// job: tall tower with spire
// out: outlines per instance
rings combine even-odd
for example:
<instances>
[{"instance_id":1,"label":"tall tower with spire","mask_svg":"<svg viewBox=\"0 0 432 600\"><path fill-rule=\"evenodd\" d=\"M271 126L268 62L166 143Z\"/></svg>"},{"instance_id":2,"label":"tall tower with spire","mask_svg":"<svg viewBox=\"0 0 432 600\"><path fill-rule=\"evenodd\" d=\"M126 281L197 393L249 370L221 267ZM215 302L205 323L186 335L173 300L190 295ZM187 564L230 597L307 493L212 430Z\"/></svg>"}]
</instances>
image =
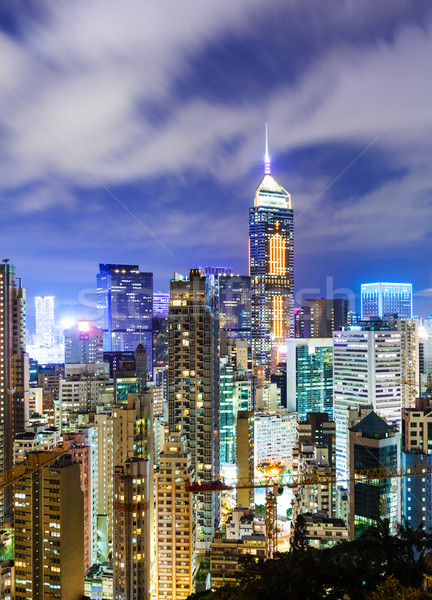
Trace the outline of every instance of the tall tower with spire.
<instances>
[{"instance_id":1,"label":"tall tower with spire","mask_svg":"<svg viewBox=\"0 0 432 600\"><path fill-rule=\"evenodd\" d=\"M252 290L252 351L255 364L265 366L268 373L275 369L277 362L279 345L285 345L287 337L293 337L294 275L293 212L290 195L275 179L271 174L271 166L268 149L268 130L266 124L266 144L264 164L264 175L255 193L254 204L249 211L249 266Z\"/></svg>"}]
</instances>

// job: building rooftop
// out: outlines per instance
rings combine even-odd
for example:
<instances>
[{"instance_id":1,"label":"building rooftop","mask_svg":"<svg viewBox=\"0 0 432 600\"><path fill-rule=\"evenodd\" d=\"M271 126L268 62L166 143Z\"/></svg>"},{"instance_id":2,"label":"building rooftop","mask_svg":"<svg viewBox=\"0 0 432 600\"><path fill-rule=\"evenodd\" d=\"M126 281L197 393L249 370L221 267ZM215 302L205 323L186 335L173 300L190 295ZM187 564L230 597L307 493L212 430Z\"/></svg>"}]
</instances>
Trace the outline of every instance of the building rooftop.
<instances>
[{"instance_id":1,"label":"building rooftop","mask_svg":"<svg viewBox=\"0 0 432 600\"><path fill-rule=\"evenodd\" d=\"M386 436L392 431L391 425L388 425L386 421L380 417L373 411L370 413L357 424L350 428L350 431L354 432L358 432L371 435Z\"/></svg>"}]
</instances>

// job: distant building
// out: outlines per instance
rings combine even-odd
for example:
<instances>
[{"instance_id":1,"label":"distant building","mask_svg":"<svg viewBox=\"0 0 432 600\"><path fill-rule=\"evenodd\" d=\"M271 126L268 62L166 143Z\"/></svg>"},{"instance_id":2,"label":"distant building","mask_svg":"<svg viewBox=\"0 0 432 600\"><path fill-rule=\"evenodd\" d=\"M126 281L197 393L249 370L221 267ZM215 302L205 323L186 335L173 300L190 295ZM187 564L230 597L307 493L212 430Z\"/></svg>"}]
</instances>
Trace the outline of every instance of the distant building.
<instances>
[{"instance_id":1,"label":"distant building","mask_svg":"<svg viewBox=\"0 0 432 600\"><path fill-rule=\"evenodd\" d=\"M361 284L361 318L376 317L383 318L388 315L397 314L399 318L408 319L412 319L412 284L402 283L388 283L378 282L380 283Z\"/></svg>"},{"instance_id":2,"label":"distant building","mask_svg":"<svg viewBox=\"0 0 432 600\"><path fill-rule=\"evenodd\" d=\"M86 573L84 582L85 598L91 600L113 600L113 567L112 562L104 562L101 564L97 564L91 567L91 569Z\"/></svg>"},{"instance_id":3,"label":"distant building","mask_svg":"<svg viewBox=\"0 0 432 600\"><path fill-rule=\"evenodd\" d=\"M255 474L255 454L254 450L255 442L255 431L254 423L255 413L252 411L239 411L237 415L236 432L236 453L237 475L238 479L246 479L253 478ZM255 505L253 488L238 488L236 494L236 503L238 507L249 508L253 509Z\"/></svg>"},{"instance_id":4,"label":"distant building","mask_svg":"<svg viewBox=\"0 0 432 600\"><path fill-rule=\"evenodd\" d=\"M340 298L331 299L321 298L304 298L302 302L302 306L297 310L296 315L297 324L296 329L296 337L331 338L334 331L338 331L349 325L349 300Z\"/></svg>"},{"instance_id":5,"label":"distant building","mask_svg":"<svg viewBox=\"0 0 432 600\"><path fill-rule=\"evenodd\" d=\"M343 520L335 518L328 517L318 514L306 513L302 515L305 520L306 530L306 536L309 546L319 549L329 548L340 542L349 540L349 534L348 529Z\"/></svg>"},{"instance_id":6,"label":"distant building","mask_svg":"<svg viewBox=\"0 0 432 600\"><path fill-rule=\"evenodd\" d=\"M143 344L147 353L147 371L152 374L152 329L153 307L153 274L139 271L139 265L105 264L99 264L100 270L97 276L97 298L99 318L98 326L103 330L104 351L134 351L139 343Z\"/></svg>"},{"instance_id":7,"label":"distant building","mask_svg":"<svg viewBox=\"0 0 432 600\"><path fill-rule=\"evenodd\" d=\"M43 346L48 348L53 347L56 341L55 328L55 296L47 296L43 297L37 296L35 299L35 320L36 328L34 340L36 346Z\"/></svg>"},{"instance_id":8,"label":"distant building","mask_svg":"<svg viewBox=\"0 0 432 600\"><path fill-rule=\"evenodd\" d=\"M78 323L64 332L65 338L65 363L88 363L103 362L103 332L101 328L96 327L86 319L81 319Z\"/></svg>"},{"instance_id":9,"label":"distant building","mask_svg":"<svg viewBox=\"0 0 432 600\"><path fill-rule=\"evenodd\" d=\"M256 364L265 366L268 372L275 371L278 360L278 347L285 344L288 337L294 337L294 247L293 214L290 194L271 176L270 161L266 150L264 175L255 193L254 204L249 211L249 260L252 291L252 349L253 359Z\"/></svg>"},{"instance_id":10,"label":"distant building","mask_svg":"<svg viewBox=\"0 0 432 600\"><path fill-rule=\"evenodd\" d=\"M153 295L153 318L164 319L168 317L169 304L170 300L170 293L155 292Z\"/></svg>"},{"instance_id":11,"label":"distant building","mask_svg":"<svg viewBox=\"0 0 432 600\"><path fill-rule=\"evenodd\" d=\"M299 418L304 419L309 412L327 412L331 417L333 413L333 346L331 338L313 338L297 339L287 339L286 375L287 387L287 406L289 411L298 412Z\"/></svg>"},{"instance_id":12,"label":"distant building","mask_svg":"<svg viewBox=\"0 0 432 600\"><path fill-rule=\"evenodd\" d=\"M220 323L220 327L228 332L230 336L242 338L250 340L251 330L251 280L249 276L235 275L220 275L218 278L218 307Z\"/></svg>"}]
</instances>

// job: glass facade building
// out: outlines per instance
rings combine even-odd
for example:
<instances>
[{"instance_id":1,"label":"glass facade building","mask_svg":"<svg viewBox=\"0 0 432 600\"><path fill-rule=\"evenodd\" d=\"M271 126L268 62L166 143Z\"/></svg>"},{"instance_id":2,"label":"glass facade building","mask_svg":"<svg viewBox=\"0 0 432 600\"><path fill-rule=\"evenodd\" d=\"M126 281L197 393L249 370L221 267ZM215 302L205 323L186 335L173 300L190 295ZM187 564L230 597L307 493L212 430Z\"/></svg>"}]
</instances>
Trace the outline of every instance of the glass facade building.
<instances>
[{"instance_id":1,"label":"glass facade building","mask_svg":"<svg viewBox=\"0 0 432 600\"><path fill-rule=\"evenodd\" d=\"M389 519L390 534L395 535L400 517L400 482L398 478L384 478L375 480L350 482L350 527L351 539L359 537L365 530L374 525L381 519ZM356 425L350 428L349 432L350 444L350 471L359 470L400 467L400 434L394 432L389 424L372 411Z\"/></svg>"},{"instance_id":2,"label":"glass facade building","mask_svg":"<svg viewBox=\"0 0 432 600\"><path fill-rule=\"evenodd\" d=\"M252 295L252 347L253 359L256 364L265 366L269 369L277 363L276 349L285 344L287 337L294 337L294 321L293 317L294 297L293 212L290 195L270 174L269 164L266 173L256 191L254 203L249 212L249 261Z\"/></svg>"},{"instance_id":3,"label":"glass facade building","mask_svg":"<svg viewBox=\"0 0 432 600\"><path fill-rule=\"evenodd\" d=\"M220 275L218 278L218 309L221 329L228 331L230 336L250 339L251 329L251 281L249 276L233 275Z\"/></svg>"},{"instance_id":4,"label":"glass facade building","mask_svg":"<svg viewBox=\"0 0 432 600\"><path fill-rule=\"evenodd\" d=\"M311 338L307 339L287 339L287 407L292 412L298 412L299 419L305 419L310 412L326 412L331 418L333 413L333 350L332 339L322 338Z\"/></svg>"},{"instance_id":5,"label":"glass facade building","mask_svg":"<svg viewBox=\"0 0 432 600\"><path fill-rule=\"evenodd\" d=\"M153 273L140 272L138 265L122 265L100 264L100 271L97 276L97 291L98 325L103 331L103 343L104 351L111 352L135 351L138 345L142 342L147 354L147 371L152 374L152 356L153 352L152 329L153 305Z\"/></svg>"},{"instance_id":6,"label":"glass facade building","mask_svg":"<svg viewBox=\"0 0 432 600\"><path fill-rule=\"evenodd\" d=\"M380 283L361 284L361 318L364 319L368 317L378 317L380 318L397 313L399 318L412 319L412 284L404 283L392 283L378 282Z\"/></svg>"}]
</instances>

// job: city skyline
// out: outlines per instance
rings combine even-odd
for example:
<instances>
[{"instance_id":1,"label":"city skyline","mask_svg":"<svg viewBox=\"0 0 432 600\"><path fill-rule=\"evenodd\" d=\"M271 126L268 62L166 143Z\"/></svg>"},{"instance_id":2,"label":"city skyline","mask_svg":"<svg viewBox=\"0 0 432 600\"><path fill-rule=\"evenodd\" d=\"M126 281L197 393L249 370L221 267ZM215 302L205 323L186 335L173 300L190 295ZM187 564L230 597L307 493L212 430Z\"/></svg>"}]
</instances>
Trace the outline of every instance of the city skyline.
<instances>
[{"instance_id":1,"label":"city skyline","mask_svg":"<svg viewBox=\"0 0 432 600\"><path fill-rule=\"evenodd\" d=\"M200 264L231 265L238 274L247 274L247 211L262 172L265 121L269 123L270 152L274 175L293 194L296 245L295 267L297 290L319 288L319 296L326 296L326 278L332 276L335 288L346 287L358 294L364 281L412 281L416 314L427 315L432 275L427 259L430 236L430 176L428 170L431 86L425 57L431 52L431 9L427 2L382 2L378 12L369 1L361 6L339 5L329 12L316 1L310 10L296 3L237 1L229 6L212 5L206 10L191 10L193 3L150 10L132 2L128 16L114 6L99 20L97 2L84 7L33 3L31 15L20 4L5 2L0 11L0 39L11 64L3 74L1 99L3 136L2 200L4 225L3 252L19 269L29 297L55 295L61 303L79 303L85 289L94 289L98 263L139 264L142 270L155 273L155 290L167 291L173 271L185 273ZM153 35L143 39L144 23L155 25ZM93 23L88 30L79 26L81 22ZM262 39L266 26L273 34ZM167 28L156 27L162 17Z\"/></svg>"}]
</instances>

